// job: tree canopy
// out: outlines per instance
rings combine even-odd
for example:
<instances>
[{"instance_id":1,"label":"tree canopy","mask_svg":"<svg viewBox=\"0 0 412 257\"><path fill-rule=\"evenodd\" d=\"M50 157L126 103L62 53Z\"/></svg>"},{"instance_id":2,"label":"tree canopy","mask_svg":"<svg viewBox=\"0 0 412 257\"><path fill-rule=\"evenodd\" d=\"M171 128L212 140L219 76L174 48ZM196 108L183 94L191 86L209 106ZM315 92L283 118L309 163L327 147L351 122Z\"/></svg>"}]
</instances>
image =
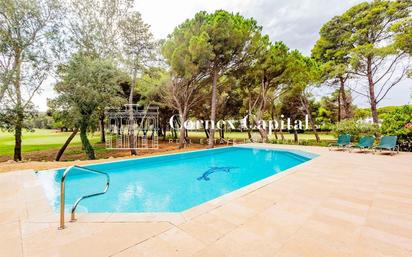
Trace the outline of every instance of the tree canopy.
<instances>
[{"instance_id":1,"label":"tree canopy","mask_svg":"<svg viewBox=\"0 0 412 257\"><path fill-rule=\"evenodd\" d=\"M108 106L118 106L124 103L124 98L120 98L121 89L119 85L119 81L122 75L118 69L113 64L110 60L98 59L88 56L82 53L77 53L70 61L67 65L62 65L59 69L59 74L61 81L55 85L55 91L60 95L54 100L61 110L70 110L72 117L76 119L76 125L80 130L81 140L85 151L89 159L95 159L94 151L87 137L87 133L89 128L97 118L98 112Z\"/></svg>"}]
</instances>

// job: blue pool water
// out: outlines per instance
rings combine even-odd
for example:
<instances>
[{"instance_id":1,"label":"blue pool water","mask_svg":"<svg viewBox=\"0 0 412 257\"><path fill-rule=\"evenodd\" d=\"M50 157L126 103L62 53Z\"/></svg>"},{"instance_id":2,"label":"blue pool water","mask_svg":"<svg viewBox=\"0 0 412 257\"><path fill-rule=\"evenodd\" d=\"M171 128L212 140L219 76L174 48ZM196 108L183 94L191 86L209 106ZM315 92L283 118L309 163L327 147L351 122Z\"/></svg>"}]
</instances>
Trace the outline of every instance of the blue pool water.
<instances>
[{"instance_id":1,"label":"blue pool water","mask_svg":"<svg viewBox=\"0 0 412 257\"><path fill-rule=\"evenodd\" d=\"M177 212L185 210L235 190L278 173L307 161L315 156L308 153L240 147L226 147L217 149L199 151L155 157L88 165L88 168L106 172L110 175L110 188L106 194L86 199L81 202L77 209L78 212ZM89 173L79 170L72 170L66 179L66 206L72 206L76 199L84 195L100 192L104 189L106 178L102 175ZM39 172L38 176L55 211L59 209L60 182L63 170Z\"/></svg>"}]
</instances>

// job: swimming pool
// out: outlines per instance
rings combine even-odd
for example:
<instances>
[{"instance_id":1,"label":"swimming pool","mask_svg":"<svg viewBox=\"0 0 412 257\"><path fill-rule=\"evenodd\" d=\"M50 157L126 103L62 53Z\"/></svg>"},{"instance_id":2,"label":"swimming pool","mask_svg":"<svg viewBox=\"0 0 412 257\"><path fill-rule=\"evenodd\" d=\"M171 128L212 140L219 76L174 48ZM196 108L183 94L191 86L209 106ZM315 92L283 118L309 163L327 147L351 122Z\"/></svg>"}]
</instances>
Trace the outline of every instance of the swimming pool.
<instances>
[{"instance_id":1,"label":"swimming pool","mask_svg":"<svg viewBox=\"0 0 412 257\"><path fill-rule=\"evenodd\" d=\"M218 197L303 163L312 159L315 155L303 152L245 147L226 147L217 149L196 151L191 152L144 158L87 165L88 168L108 173L110 177L110 187L106 194L83 200L77 208L77 212L180 212ZM71 207L78 198L84 195L101 192L105 186L106 180L105 176L89 173L75 169L66 177L66 205ZM60 182L64 169L53 171L46 171L37 173L39 179L51 204L56 212L59 210Z\"/></svg>"}]
</instances>

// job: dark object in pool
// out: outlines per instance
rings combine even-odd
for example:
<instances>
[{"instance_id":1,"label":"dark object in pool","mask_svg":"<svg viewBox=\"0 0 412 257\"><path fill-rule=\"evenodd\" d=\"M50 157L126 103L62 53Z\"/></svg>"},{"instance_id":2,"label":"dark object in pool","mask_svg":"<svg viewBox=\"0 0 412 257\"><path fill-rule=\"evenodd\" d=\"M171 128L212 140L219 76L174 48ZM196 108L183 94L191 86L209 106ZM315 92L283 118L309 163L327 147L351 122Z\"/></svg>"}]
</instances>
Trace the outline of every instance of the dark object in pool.
<instances>
[{"instance_id":1,"label":"dark object in pool","mask_svg":"<svg viewBox=\"0 0 412 257\"><path fill-rule=\"evenodd\" d=\"M231 169L236 168L237 167L211 167L211 168L202 174L202 176L197 178L198 181L202 180L202 179L206 181L210 180L210 178L208 176L213 173L220 172L222 172L229 173Z\"/></svg>"}]
</instances>

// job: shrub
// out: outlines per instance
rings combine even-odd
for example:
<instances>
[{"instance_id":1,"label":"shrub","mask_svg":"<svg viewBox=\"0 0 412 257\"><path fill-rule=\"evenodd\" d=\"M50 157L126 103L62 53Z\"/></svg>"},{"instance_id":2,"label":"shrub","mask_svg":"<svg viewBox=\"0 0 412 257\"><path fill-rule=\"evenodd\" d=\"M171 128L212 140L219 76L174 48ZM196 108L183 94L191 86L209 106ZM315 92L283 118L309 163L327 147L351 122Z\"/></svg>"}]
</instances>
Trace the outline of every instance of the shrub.
<instances>
[{"instance_id":1,"label":"shrub","mask_svg":"<svg viewBox=\"0 0 412 257\"><path fill-rule=\"evenodd\" d=\"M356 121L353 119L348 119L337 123L332 129L333 133L337 136L340 134L350 134L351 136L351 140L356 141L362 136L367 135L376 135L379 130L379 126L375 124L363 122L361 121Z\"/></svg>"},{"instance_id":2,"label":"shrub","mask_svg":"<svg viewBox=\"0 0 412 257\"><path fill-rule=\"evenodd\" d=\"M406 105L396 109L392 112L386 115L381 127L381 131L382 135L394 135L398 136L398 142L402 150L408 151L412 151L412 106Z\"/></svg>"}]
</instances>

